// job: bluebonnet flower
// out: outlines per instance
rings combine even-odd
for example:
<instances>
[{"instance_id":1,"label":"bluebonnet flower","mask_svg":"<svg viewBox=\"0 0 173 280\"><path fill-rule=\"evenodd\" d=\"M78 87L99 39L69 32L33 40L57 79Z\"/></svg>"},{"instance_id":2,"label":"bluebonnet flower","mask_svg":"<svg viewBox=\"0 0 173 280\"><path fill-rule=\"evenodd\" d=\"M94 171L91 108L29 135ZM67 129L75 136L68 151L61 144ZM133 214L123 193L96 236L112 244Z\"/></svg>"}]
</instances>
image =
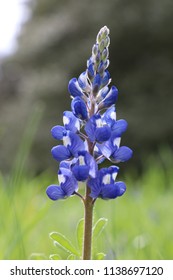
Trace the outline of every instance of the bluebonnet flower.
<instances>
[{"instance_id":1,"label":"bluebonnet flower","mask_svg":"<svg viewBox=\"0 0 173 280\"><path fill-rule=\"evenodd\" d=\"M103 199L113 199L119 196L122 196L125 191L126 191L126 187L124 183L122 182L115 182L116 177L118 173L119 168L115 166L111 166L107 168L103 168L99 170L96 178L90 178L88 181L88 185L91 189L91 197L95 199L99 197Z\"/></svg>"},{"instance_id":2,"label":"bluebonnet flower","mask_svg":"<svg viewBox=\"0 0 173 280\"><path fill-rule=\"evenodd\" d=\"M75 177L78 181L85 181L88 177L89 175L91 178L95 178L97 173L98 167L94 158L86 151L79 151L77 160L73 161L71 167L73 173Z\"/></svg>"},{"instance_id":3,"label":"bluebonnet flower","mask_svg":"<svg viewBox=\"0 0 173 280\"><path fill-rule=\"evenodd\" d=\"M69 196L73 195L78 188L78 184L77 181L70 170L66 168L60 168L58 173L58 177L60 185L52 185L48 187L46 192L50 199L54 200L63 199Z\"/></svg>"},{"instance_id":4,"label":"bluebonnet flower","mask_svg":"<svg viewBox=\"0 0 173 280\"><path fill-rule=\"evenodd\" d=\"M105 25L99 32L97 36L96 41L92 48L92 54L87 63L87 69L80 74L78 78L73 78L69 81L68 90L72 99L71 106L71 111L65 111L63 115L63 126L59 125L53 127L51 131L53 137L62 143L52 148L51 152L55 160L59 161L59 174L58 172L59 185L52 185L47 188L47 195L53 200L65 198L75 194L82 196L78 192L78 181L86 182L86 186L90 189L90 196L94 202L97 198L108 199L113 199L124 194L126 187L124 182L115 182L119 169L116 165L105 168L100 168L100 164L106 159L113 163L117 163L126 161L130 159L132 155L132 150L125 146L120 146L122 134L126 131L128 125L125 119L116 120L116 109L115 104L118 97L118 90L115 85L110 86L111 80L109 71L107 69L109 65L109 52L108 48L110 43L109 30Z\"/></svg>"},{"instance_id":5,"label":"bluebonnet flower","mask_svg":"<svg viewBox=\"0 0 173 280\"><path fill-rule=\"evenodd\" d=\"M70 131L64 131L63 134L62 141L63 139L63 145L60 145L53 147L51 151L54 158L58 161L64 160L66 159L70 159L78 156L78 152L81 151L85 150L85 147L83 142L81 138L76 134Z\"/></svg>"},{"instance_id":6,"label":"bluebonnet flower","mask_svg":"<svg viewBox=\"0 0 173 280\"><path fill-rule=\"evenodd\" d=\"M88 121L85 126L85 132L86 132L88 137L91 142L97 141L98 142L103 142L109 139L111 135L111 129L107 123L102 119L100 114L94 114Z\"/></svg>"}]
</instances>

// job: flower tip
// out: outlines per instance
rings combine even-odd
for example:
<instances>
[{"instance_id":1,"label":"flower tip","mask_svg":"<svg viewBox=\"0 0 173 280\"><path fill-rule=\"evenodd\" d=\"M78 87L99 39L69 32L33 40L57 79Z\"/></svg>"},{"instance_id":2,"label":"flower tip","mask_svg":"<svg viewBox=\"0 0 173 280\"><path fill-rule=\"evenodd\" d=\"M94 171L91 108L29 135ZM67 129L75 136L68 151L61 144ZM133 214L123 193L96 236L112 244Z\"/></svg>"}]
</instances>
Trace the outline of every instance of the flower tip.
<instances>
[{"instance_id":1,"label":"flower tip","mask_svg":"<svg viewBox=\"0 0 173 280\"><path fill-rule=\"evenodd\" d=\"M47 195L50 199L56 201L54 200L62 199L66 196L65 195L62 189L58 186L54 185L51 185L47 187L46 192Z\"/></svg>"},{"instance_id":2,"label":"flower tip","mask_svg":"<svg viewBox=\"0 0 173 280\"><path fill-rule=\"evenodd\" d=\"M118 188L118 196L122 196L125 192L126 190L126 186L124 182L117 182Z\"/></svg>"},{"instance_id":3,"label":"flower tip","mask_svg":"<svg viewBox=\"0 0 173 280\"><path fill-rule=\"evenodd\" d=\"M51 149L51 153L54 159L58 161L60 161L68 159L71 157L71 154L67 147L66 147L62 145L57 145L59 146L55 146Z\"/></svg>"},{"instance_id":4,"label":"flower tip","mask_svg":"<svg viewBox=\"0 0 173 280\"><path fill-rule=\"evenodd\" d=\"M105 36L108 36L110 32L109 28L105 25L106 26L102 27L103 32Z\"/></svg>"},{"instance_id":5,"label":"flower tip","mask_svg":"<svg viewBox=\"0 0 173 280\"><path fill-rule=\"evenodd\" d=\"M119 162L123 162L127 161L132 157L133 153L133 152L129 147L125 146L121 146L114 154L113 156L114 160L118 163Z\"/></svg>"}]
</instances>

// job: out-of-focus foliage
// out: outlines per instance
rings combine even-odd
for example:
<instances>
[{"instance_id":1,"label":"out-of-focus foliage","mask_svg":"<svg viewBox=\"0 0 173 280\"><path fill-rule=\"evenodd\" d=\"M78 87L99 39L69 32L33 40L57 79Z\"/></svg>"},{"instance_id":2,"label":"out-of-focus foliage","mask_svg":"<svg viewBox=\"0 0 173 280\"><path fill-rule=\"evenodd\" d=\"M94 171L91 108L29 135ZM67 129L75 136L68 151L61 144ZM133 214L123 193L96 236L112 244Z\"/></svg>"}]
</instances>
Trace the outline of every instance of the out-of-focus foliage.
<instances>
[{"instance_id":1,"label":"out-of-focus foliage","mask_svg":"<svg viewBox=\"0 0 173 280\"><path fill-rule=\"evenodd\" d=\"M19 48L16 54L8 58L0 65L0 138L1 158L0 167L7 170L11 164L17 147L20 143L21 136L27 120L32 111L32 107L39 101L45 104L45 113L39 127L36 139L30 157L31 167L37 171L47 168L50 164L54 163L49 152L53 142L50 135L50 130L52 126L60 122L62 118L62 111L70 109L70 99L67 90L68 80L74 76L78 76L86 67L85 63L90 54L92 45L95 40L95 35L102 26L107 25L111 32L110 65L109 69L114 82L119 89L120 95L117 105L117 112L118 118L124 117L129 123L129 129L122 141L131 145L134 150L134 161L140 163L143 154L157 149L160 144L166 142L170 143L173 136L173 128L172 124L173 114L173 51L173 0L148 0L144 1L134 0L111 0L107 1L99 0L91 1L69 0L63 1L49 0L37 0L30 3L33 13L31 20L24 26L22 34L19 39Z\"/></svg>"}]
</instances>

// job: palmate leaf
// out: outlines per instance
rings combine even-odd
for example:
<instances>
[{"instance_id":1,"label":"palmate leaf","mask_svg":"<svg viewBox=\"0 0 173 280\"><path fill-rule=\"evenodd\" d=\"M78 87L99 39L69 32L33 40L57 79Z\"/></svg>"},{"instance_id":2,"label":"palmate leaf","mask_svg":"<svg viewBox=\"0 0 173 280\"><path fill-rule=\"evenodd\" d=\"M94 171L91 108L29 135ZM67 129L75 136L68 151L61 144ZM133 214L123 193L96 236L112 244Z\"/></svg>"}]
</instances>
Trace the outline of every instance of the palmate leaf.
<instances>
[{"instance_id":1,"label":"palmate leaf","mask_svg":"<svg viewBox=\"0 0 173 280\"><path fill-rule=\"evenodd\" d=\"M100 218L96 223L93 228L93 242L95 242L98 238L102 232L106 225L108 220L105 218Z\"/></svg>"},{"instance_id":2,"label":"palmate leaf","mask_svg":"<svg viewBox=\"0 0 173 280\"><path fill-rule=\"evenodd\" d=\"M77 241L79 249L79 250L82 254L83 243L83 239L84 225L84 220L83 218L79 220L77 227L76 233L77 237Z\"/></svg>"},{"instance_id":3,"label":"palmate leaf","mask_svg":"<svg viewBox=\"0 0 173 280\"><path fill-rule=\"evenodd\" d=\"M79 252L77 250L72 244L70 240L65 237L65 236L58 232L53 232L51 233L50 234L50 238L54 240L56 244L66 251L77 256L79 256Z\"/></svg>"}]
</instances>

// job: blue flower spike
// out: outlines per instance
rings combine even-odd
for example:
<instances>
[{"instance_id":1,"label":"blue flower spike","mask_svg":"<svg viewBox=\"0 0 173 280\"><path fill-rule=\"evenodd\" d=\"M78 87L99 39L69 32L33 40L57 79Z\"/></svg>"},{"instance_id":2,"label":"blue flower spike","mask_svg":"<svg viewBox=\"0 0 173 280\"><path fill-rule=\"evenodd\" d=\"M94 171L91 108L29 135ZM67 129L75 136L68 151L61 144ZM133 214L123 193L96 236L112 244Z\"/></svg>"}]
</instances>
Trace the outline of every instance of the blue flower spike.
<instances>
[{"instance_id":1,"label":"blue flower spike","mask_svg":"<svg viewBox=\"0 0 173 280\"><path fill-rule=\"evenodd\" d=\"M124 146L120 146L122 134L126 131L128 124L126 120L122 119L117 120L117 116L115 104L118 98L118 90L116 86L112 85L110 87L111 79L108 69L109 63L109 47L110 41L108 28L104 26L97 35L95 44L93 45L91 55L87 61L87 67L77 78L73 78L69 81L68 90L72 99L71 104L71 111L65 111L63 114L63 125L57 125L52 128L51 133L53 137L58 141L58 144L52 148L51 152L54 159L59 162L59 170L58 175L59 185L51 185L47 188L46 192L49 198L53 200L64 199L73 195L79 195L85 203L86 197L80 194L79 190L78 182L86 182L86 188L89 189L89 196L94 203L98 197L105 200L114 199L123 195L126 191L126 187L125 183L115 180L119 171L119 166L113 165L103 168L99 167L106 158L112 164L117 164L128 160L132 157L133 151L128 147Z\"/></svg>"}]
</instances>

